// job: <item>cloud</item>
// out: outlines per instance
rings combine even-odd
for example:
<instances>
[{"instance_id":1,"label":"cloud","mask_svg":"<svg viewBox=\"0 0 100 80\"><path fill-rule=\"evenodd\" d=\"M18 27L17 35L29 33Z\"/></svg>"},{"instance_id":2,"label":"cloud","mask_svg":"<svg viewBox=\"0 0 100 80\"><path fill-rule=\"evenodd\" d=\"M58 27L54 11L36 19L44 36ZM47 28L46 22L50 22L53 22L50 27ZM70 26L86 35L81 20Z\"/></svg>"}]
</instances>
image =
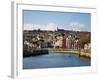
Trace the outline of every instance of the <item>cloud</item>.
<instances>
[{"instance_id":1,"label":"cloud","mask_svg":"<svg viewBox=\"0 0 100 80\"><path fill-rule=\"evenodd\" d=\"M57 31L57 27L61 29L69 30L78 31L88 31L88 30L84 24L77 22L73 22L71 23L66 27L58 26L57 24L53 23L49 23L45 25L35 24L24 24L24 30L38 30L38 29L42 30L46 30L49 31L47 30L52 31Z\"/></svg>"},{"instance_id":2,"label":"cloud","mask_svg":"<svg viewBox=\"0 0 100 80\"><path fill-rule=\"evenodd\" d=\"M24 24L24 30L33 30L33 24Z\"/></svg>"},{"instance_id":3,"label":"cloud","mask_svg":"<svg viewBox=\"0 0 100 80\"><path fill-rule=\"evenodd\" d=\"M87 30L84 24L78 23L79 22L74 22L69 25L69 27L70 25L69 30L78 31L87 31Z\"/></svg>"},{"instance_id":4,"label":"cloud","mask_svg":"<svg viewBox=\"0 0 100 80\"><path fill-rule=\"evenodd\" d=\"M48 23L44 29L46 30L50 30L53 31L57 30L57 25L53 23L49 23L49 25Z\"/></svg>"},{"instance_id":5,"label":"cloud","mask_svg":"<svg viewBox=\"0 0 100 80\"><path fill-rule=\"evenodd\" d=\"M53 23L49 23L45 25L32 24L24 24L24 30L39 30L37 29L44 30L49 30L53 31L57 30L57 25Z\"/></svg>"}]
</instances>

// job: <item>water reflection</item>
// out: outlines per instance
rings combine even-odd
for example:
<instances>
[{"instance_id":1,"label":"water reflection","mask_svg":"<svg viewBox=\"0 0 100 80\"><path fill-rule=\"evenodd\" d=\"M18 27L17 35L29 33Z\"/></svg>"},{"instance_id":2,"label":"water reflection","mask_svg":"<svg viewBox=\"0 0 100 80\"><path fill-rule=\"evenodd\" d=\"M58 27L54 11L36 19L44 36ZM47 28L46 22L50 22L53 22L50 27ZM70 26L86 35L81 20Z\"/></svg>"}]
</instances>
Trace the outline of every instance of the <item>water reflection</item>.
<instances>
[{"instance_id":1,"label":"water reflection","mask_svg":"<svg viewBox=\"0 0 100 80\"><path fill-rule=\"evenodd\" d=\"M74 54L69 54L55 53L49 53L49 54L37 56L27 57L23 58L23 69L29 69L44 68L51 68L66 67L73 67L78 66L76 67L81 66L90 66L90 61L91 63L90 59L82 58L81 59L78 55Z\"/></svg>"}]
</instances>

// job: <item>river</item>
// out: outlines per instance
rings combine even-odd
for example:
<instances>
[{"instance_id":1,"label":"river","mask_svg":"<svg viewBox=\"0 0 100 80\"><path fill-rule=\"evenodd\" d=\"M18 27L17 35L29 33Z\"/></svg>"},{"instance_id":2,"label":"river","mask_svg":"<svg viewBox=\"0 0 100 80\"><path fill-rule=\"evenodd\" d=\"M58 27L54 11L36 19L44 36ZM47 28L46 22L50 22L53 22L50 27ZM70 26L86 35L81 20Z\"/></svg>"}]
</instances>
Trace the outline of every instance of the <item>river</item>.
<instances>
[{"instance_id":1,"label":"river","mask_svg":"<svg viewBox=\"0 0 100 80\"><path fill-rule=\"evenodd\" d=\"M76 54L70 54L56 53L50 53L48 54L36 56L26 57L23 58L23 69L32 69L47 68L53 68L68 67L73 67L86 66L90 66L91 64L91 60L89 59L80 57Z\"/></svg>"}]
</instances>

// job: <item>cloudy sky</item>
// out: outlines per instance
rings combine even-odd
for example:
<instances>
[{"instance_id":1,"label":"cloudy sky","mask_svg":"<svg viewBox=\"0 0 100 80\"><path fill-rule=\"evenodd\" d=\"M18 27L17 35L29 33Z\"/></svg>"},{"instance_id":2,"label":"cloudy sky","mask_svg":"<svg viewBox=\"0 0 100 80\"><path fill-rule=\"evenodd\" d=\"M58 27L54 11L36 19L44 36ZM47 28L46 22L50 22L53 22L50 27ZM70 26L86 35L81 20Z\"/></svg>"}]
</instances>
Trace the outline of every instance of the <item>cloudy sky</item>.
<instances>
[{"instance_id":1,"label":"cloudy sky","mask_svg":"<svg viewBox=\"0 0 100 80\"><path fill-rule=\"evenodd\" d=\"M37 29L46 30L50 30L54 31L52 30L57 30L57 27L61 29L69 30L80 31L89 31L90 33L91 27L90 29L91 25L91 14L89 13L77 13L73 12L75 13L71 12L55 12L39 11L32 11L24 10L23 12L24 16L23 14L24 25L23 23L24 27L24 30L32 30Z\"/></svg>"}]
</instances>

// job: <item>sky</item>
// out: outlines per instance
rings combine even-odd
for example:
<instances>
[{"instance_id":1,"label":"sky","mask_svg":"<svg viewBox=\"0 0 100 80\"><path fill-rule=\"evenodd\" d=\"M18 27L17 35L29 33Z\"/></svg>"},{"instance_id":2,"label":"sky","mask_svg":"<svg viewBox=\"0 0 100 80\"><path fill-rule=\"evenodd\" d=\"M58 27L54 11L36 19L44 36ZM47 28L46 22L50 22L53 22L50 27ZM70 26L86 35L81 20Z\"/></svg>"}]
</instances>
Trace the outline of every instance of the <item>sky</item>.
<instances>
[{"instance_id":1,"label":"sky","mask_svg":"<svg viewBox=\"0 0 100 80\"><path fill-rule=\"evenodd\" d=\"M36 29L47 30L57 30L57 27L61 29L69 30L80 31L89 31L90 33L91 29L91 14L89 13L84 13L68 12L59 12L43 11L36 11L32 10L34 11L28 10L24 10L23 13L23 18L24 30L32 30Z\"/></svg>"}]
</instances>

